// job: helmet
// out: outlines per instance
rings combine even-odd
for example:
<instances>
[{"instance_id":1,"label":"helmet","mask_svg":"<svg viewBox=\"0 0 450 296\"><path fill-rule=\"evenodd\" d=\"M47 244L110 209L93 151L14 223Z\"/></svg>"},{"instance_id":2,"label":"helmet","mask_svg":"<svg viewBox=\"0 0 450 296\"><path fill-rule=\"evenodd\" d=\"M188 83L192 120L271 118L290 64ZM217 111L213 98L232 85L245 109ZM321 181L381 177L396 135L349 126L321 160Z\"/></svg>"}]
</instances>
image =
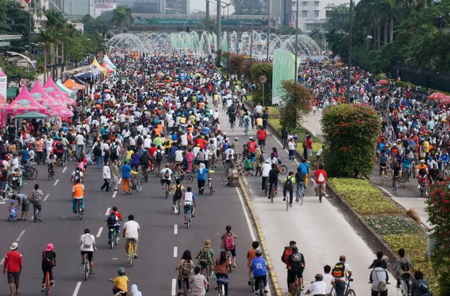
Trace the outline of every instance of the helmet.
<instances>
[{"instance_id":1,"label":"helmet","mask_svg":"<svg viewBox=\"0 0 450 296\"><path fill-rule=\"evenodd\" d=\"M125 274L125 269L123 267L119 267L118 271L118 275L120 276L124 276Z\"/></svg>"},{"instance_id":2,"label":"helmet","mask_svg":"<svg viewBox=\"0 0 450 296\"><path fill-rule=\"evenodd\" d=\"M316 274L315 277L316 281L322 281L323 279L323 275L319 274Z\"/></svg>"},{"instance_id":3,"label":"helmet","mask_svg":"<svg viewBox=\"0 0 450 296\"><path fill-rule=\"evenodd\" d=\"M422 164L425 163L425 160L421 159L423 160L420 160L420 164L421 162Z\"/></svg>"},{"instance_id":4,"label":"helmet","mask_svg":"<svg viewBox=\"0 0 450 296\"><path fill-rule=\"evenodd\" d=\"M249 140L253 140L253 137L249 137Z\"/></svg>"},{"instance_id":5,"label":"helmet","mask_svg":"<svg viewBox=\"0 0 450 296\"><path fill-rule=\"evenodd\" d=\"M259 257L260 256L262 255L262 251L259 249L258 249L255 251L255 255Z\"/></svg>"}]
</instances>

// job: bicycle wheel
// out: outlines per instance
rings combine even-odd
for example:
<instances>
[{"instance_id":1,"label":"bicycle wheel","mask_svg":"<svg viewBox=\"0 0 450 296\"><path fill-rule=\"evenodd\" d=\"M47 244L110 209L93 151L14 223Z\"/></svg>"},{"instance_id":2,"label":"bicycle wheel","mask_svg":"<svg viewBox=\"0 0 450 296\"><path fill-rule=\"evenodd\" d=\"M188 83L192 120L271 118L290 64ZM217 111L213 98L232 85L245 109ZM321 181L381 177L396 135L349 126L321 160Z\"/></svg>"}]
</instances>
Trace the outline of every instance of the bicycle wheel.
<instances>
[{"instance_id":1,"label":"bicycle wheel","mask_svg":"<svg viewBox=\"0 0 450 296\"><path fill-rule=\"evenodd\" d=\"M190 227L192 214L191 215L191 211L189 208L187 215L187 229L191 228Z\"/></svg>"},{"instance_id":2,"label":"bicycle wheel","mask_svg":"<svg viewBox=\"0 0 450 296\"><path fill-rule=\"evenodd\" d=\"M203 270L203 275L207 281L208 283L207 285L206 283L205 289L207 293L209 290L209 280L210 282L209 275L209 268L208 266L204 269Z\"/></svg>"},{"instance_id":3,"label":"bicycle wheel","mask_svg":"<svg viewBox=\"0 0 450 296\"><path fill-rule=\"evenodd\" d=\"M213 187L212 182L210 182L209 187L210 195L212 195L214 190L213 191Z\"/></svg>"},{"instance_id":4,"label":"bicycle wheel","mask_svg":"<svg viewBox=\"0 0 450 296\"><path fill-rule=\"evenodd\" d=\"M51 289L51 285L50 278L48 270L46 273L45 286L44 285L45 289L45 293L47 294L45 294L46 296L50 295Z\"/></svg>"},{"instance_id":5,"label":"bicycle wheel","mask_svg":"<svg viewBox=\"0 0 450 296\"><path fill-rule=\"evenodd\" d=\"M110 248L112 249L114 248L115 240L116 242L116 237L114 228L111 228L110 233Z\"/></svg>"},{"instance_id":6,"label":"bicycle wheel","mask_svg":"<svg viewBox=\"0 0 450 296\"><path fill-rule=\"evenodd\" d=\"M84 258L85 262L84 263L84 275L86 282L88 279L90 270L89 269L89 263L86 256Z\"/></svg>"},{"instance_id":7,"label":"bicycle wheel","mask_svg":"<svg viewBox=\"0 0 450 296\"><path fill-rule=\"evenodd\" d=\"M53 175L51 171L49 171L48 174L48 179L49 181L53 180Z\"/></svg>"},{"instance_id":8,"label":"bicycle wheel","mask_svg":"<svg viewBox=\"0 0 450 296\"><path fill-rule=\"evenodd\" d=\"M345 296L356 296L356 294L354 290L350 289L345 293Z\"/></svg>"},{"instance_id":9,"label":"bicycle wheel","mask_svg":"<svg viewBox=\"0 0 450 296\"><path fill-rule=\"evenodd\" d=\"M79 218L79 220L82 220L83 212L82 206L82 202L78 201L77 206L77 210Z\"/></svg>"},{"instance_id":10,"label":"bicycle wheel","mask_svg":"<svg viewBox=\"0 0 450 296\"><path fill-rule=\"evenodd\" d=\"M228 181L227 174L225 171L221 176L222 180L226 182Z\"/></svg>"},{"instance_id":11,"label":"bicycle wheel","mask_svg":"<svg viewBox=\"0 0 450 296\"><path fill-rule=\"evenodd\" d=\"M27 167L26 171L28 172L27 175L29 180L33 180L38 176L38 172L36 168L30 166L28 167Z\"/></svg>"},{"instance_id":12,"label":"bicycle wheel","mask_svg":"<svg viewBox=\"0 0 450 296\"><path fill-rule=\"evenodd\" d=\"M194 178L192 175L188 174L187 174L185 178L185 181L188 183L192 183Z\"/></svg>"},{"instance_id":13,"label":"bicycle wheel","mask_svg":"<svg viewBox=\"0 0 450 296\"><path fill-rule=\"evenodd\" d=\"M176 203L176 207L178 208L177 215L180 215L181 211L181 200L179 199Z\"/></svg>"},{"instance_id":14,"label":"bicycle wheel","mask_svg":"<svg viewBox=\"0 0 450 296\"><path fill-rule=\"evenodd\" d=\"M286 213L288 211L289 207L289 198L286 196L285 200L286 198Z\"/></svg>"},{"instance_id":15,"label":"bicycle wheel","mask_svg":"<svg viewBox=\"0 0 450 296\"><path fill-rule=\"evenodd\" d=\"M129 244L128 255L128 260L129 260L128 262L130 267L134 266L133 265L134 255L134 251L133 244L130 240Z\"/></svg>"},{"instance_id":16,"label":"bicycle wheel","mask_svg":"<svg viewBox=\"0 0 450 296\"><path fill-rule=\"evenodd\" d=\"M408 178L407 174L405 173L403 173L403 188L406 189L407 178Z\"/></svg>"},{"instance_id":17,"label":"bicycle wheel","mask_svg":"<svg viewBox=\"0 0 450 296\"><path fill-rule=\"evenodd\" d=\"M280 173L281 175L285 175L288 171L288 169L286 165L282 165L280 166L281 170Z\"/></svg>"},{"instance_id":18,"label":"bicycle wheel","mask_svg":"<svg viewBox=\"0 0 450 296\"><path fill-rule=\"evenodd\" d=\"M264 196L267 196L268 190L268 180L266 180L264 188Z\"/></svg>"},{"instance_id":19,"label":"bicycle wheel","mask_svg":"<svg viewBox=\"0 0 450 296\"><path fill-rule=\"evenodd\" d=\"M135 180L136 184L135 182L135 189L137 192L141 192L142 190L142 183L141 178L140 180L139 178Z\"/></svg>"}]
</instances>

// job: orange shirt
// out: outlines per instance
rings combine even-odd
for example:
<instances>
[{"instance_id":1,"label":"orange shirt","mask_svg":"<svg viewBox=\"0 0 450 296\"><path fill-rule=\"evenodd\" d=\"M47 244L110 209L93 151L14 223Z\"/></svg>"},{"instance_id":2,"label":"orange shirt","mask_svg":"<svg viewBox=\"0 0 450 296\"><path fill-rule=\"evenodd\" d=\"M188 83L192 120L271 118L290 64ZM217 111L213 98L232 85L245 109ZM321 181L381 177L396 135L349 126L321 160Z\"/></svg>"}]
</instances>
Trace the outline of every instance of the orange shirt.
<instances>
[{"instance_id":1,"label":"orange shirt","mask_svg":"<svg viewBox=\"0 0 450 296\"><path fill-rule=\"evenodd\" d=\"M80 199L83 198L84 189L84 185L80 183L74 185L72 190L74 198L76 199Z\"/></svg>"},{"instance_id":2,"label":"orange shirt","mask_svg":"<svg viewBox=\"0 0 450 296\"><path fill-rule=\"evenodd\" d=\"M250 267L252 259L256 257L256 249L250 249L249 251L248 249L247 256L248 261L247 263L247 267Z\"/></svg>"}]
</instances>

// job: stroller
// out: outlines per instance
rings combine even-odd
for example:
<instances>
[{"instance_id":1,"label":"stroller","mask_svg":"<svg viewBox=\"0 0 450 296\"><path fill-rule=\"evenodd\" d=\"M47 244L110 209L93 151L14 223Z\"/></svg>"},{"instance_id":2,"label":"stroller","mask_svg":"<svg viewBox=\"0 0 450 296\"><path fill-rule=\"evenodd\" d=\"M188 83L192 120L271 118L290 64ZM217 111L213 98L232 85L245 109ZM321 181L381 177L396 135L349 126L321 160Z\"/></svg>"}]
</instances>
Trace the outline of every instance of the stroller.
<instances>
[{"instance_id":1,"label":"stroller","mask_svg":"<svg viewBox=\"0 0 450 296\"><path fill-rule=\"evenodd\" d=\"M18 207L16 207L12 203L8 209L9 213L8 217L8 221L13 222L15 222L19 220L19 218L17 214L18 212Z\"/></svg>"}]
</instances>

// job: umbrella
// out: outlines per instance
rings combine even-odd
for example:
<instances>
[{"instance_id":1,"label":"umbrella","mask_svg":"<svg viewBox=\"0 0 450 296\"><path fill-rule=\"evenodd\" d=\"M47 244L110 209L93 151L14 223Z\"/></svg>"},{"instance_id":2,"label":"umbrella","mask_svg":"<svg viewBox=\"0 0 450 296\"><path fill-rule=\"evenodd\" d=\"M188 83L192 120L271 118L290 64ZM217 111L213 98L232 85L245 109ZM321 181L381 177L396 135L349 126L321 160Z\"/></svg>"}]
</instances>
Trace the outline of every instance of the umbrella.
<instances>
[{"instance_id":1,"label":"umbrella","mask_svg":"<svg viewBox=\"0 0 450 296\"><path fill-rule=\"evenodd\" d=\"M440 100L441 105L443 105L450 104L450 96L448 96L444 97L444 98Z\"/></svg>"},{"instance_id":2,"label":"umbrella","mask_svg":"<svg viewBox=\"0 0 450 296\"><path fill-rule=\"evenodd\" d=\"M385 79L383 79L379 81L378 84L383 85L388 85L389 83L389 81Z\"/></svg>"},{"instance_id":3,"label":"umbrella","mask_svg":"<svg viewBox=\"0 0 450 296\"><path fill-rule=\"evenodd\" d=\"M445 98L446 96L445 94L441 93L435 93L431 94L428 98L434 100L440 100Z\"/></svg>"}]
</instances>

